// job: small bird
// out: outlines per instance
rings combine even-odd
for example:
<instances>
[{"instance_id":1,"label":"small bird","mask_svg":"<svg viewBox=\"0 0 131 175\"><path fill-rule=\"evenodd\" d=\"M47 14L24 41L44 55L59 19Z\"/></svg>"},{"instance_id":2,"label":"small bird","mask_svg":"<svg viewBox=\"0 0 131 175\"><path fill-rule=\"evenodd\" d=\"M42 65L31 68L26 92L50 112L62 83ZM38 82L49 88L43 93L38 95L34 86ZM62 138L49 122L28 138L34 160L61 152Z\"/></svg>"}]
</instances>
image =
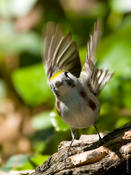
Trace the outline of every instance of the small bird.
<instances>
[{"instance_id":1,"label":"small bird","mask_svg":"<svg viewBox=\"0 0 131 175\"><path fill-rule=\"evenodd\" d=\"M95 127L100 139L101 138L96 126L96 121L99 115L100 108L100 104L98 100L98 95L106 84L111 78L113 74L106 70L96 68L95 63L96 63L95 54L98 43L102 32L101 27L101 21L99 18L94 25L93 31L90 36L90 39L87 45L88 50L83 68L81 70L81 66L79 54L77 50L76 43L72 41L72 37L71 33L64 35L61 28L59 24L56 24L52 22L48 22L45 32L44 43L43 60L47 77L48 83L50 87L54 94L56 101L56 108L59 114L65 123L69 125L71 129L72 140L67 152L66 157L68 157L69 151L74 139L75 133L74 134L75 129L87 128L92 125Z\"/></svg>"}]
</instances>

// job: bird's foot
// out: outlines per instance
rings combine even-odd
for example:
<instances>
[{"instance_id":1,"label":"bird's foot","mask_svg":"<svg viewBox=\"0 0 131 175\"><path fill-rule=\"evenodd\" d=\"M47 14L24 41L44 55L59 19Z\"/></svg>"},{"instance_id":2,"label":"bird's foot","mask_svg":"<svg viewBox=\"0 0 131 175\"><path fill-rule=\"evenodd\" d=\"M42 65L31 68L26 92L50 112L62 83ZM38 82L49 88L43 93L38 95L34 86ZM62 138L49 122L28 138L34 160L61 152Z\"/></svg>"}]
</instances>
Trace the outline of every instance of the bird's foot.
<instances>
[{"instance_id":1,"label":"bird's foot","mask_svg":"<svg viewBox=\"0 0 131 175\"><path fill-rule=\"evenodd\" d=\"M64 162L69 156L69 152L67 151L64 155L62 159Z\"/></svg>"},{"instance_id":2,"label":"bird's foot","mask_svg":"<svg viewBox=\"0 0 131 175\"><path fill-rule=\"evenodd\" d=\"M104 141L103 143L103 139L99 134L99 145L103 145Z\"/></svg>"}]
</instances>

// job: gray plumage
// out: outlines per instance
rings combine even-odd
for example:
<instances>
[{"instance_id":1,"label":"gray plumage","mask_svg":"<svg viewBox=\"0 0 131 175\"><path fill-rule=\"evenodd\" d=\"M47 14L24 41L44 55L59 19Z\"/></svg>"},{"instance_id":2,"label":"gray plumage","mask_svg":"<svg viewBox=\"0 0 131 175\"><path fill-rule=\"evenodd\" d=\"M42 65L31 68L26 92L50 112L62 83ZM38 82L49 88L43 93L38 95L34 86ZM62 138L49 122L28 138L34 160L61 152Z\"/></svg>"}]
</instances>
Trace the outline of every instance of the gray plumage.
<instances>
[{"instance_id":1,"label":"gray plumage","mask_svg":"<svg viewBox=\"0 0 131 175\"><path fill-rule=\"evenodd\" d=\"M97 47L100 39L101 38L102 30L102 22L100 18L95 24L93 30L93 32L91 33L89 42L87 44L88 51L87 53L86 60L81 73L80 76L80 80L81 78L82 83L87 84L87 85L90 89L90 90L93 94L98 95L103 88L110 79L112 77L113 73L111 73L107 70L99 69L95 67L96 60L95 56Z\"/></svg>"},{"instance_id":2,"label":"gray plumage","mask_svg":"<svg viewBox=\"0 0 131 175\"><path fill-rule=\"evenodd\" d=\"M43 60L45 64L45 68L48 80L52 77L52 75L59 71L59 70L66 71L71 73L78 78L78 76L80 80L83 84L87 84L90 90L93 94L98 95L108 81L109 81L113 74L106 70L99 69L95 67L96 60L95 57L96 50L102 33L101 20L97 20L97 21L94 26L93 31L90 36L90 39L87 45L88 50L85 63L81 72L81 65L78 51L77 50L76 43L72 41L72 37L71 33L64 35L61 28L59 24L56 24L52 22L49 22L46 27L46 29L44 41L44 55Z\"/></svg>"},{"instance_id":3,"label":"gray plumage","mask_svg":"<svg viewBox=\"0 0 131 175\"><path fill-rule=\"evenodd\" d=\"M45 35L44 46L45 44L44 51L44 56L45 68L48 80L50 79L52 75L60 70L66 71L70 72L77 77L79 77L81 69L79 54L77 50L75 42L72 41L72 37L70 33L66 34L68 35L63 35L63 33L59 25L51 22L50 21L47 25Z\"/></svg>"},{"instance_id":4,"label":"gray plumage","mask_svg":"<svg viewBox=\"0 0 131 175\"><path fill-rule=\"evenodd\" d=\"M60 26L51 22L47 24L45 35L44 50L44 56L43 60L45 64L45 68L47 76L48 82L56 98L56 108L59 114L62 118L64 122L70 126L72 130L72 141L65 156L66 158L69 152L69 151L74 139L74 128L78 129L82 129L94 125L97 131L96 124L97 117L99 116L100 106L99 100L98 100L97 96L104 86L109 81L113 74L106 70L96 68L95 65L96 62L95 55L97 47L101 34L101 20L99 20L95 23L93 31L90 37L89 43L87 44L88 50L85 63L81 72L81 68L79 54L77 50L75 42L72 41L72 37L70 33L64 35L62 31ZM98 134L100 139L99 132Z\"/></svg>"}]
</instances>

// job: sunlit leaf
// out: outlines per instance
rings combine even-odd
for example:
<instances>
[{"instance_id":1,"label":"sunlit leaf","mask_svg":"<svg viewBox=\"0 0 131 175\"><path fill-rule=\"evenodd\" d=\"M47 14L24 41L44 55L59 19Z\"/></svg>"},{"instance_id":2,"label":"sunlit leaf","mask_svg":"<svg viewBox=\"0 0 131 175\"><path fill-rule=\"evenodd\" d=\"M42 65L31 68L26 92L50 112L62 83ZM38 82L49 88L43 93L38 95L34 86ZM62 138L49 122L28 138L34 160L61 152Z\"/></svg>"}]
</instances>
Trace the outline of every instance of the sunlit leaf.
<instances>
[{"instance_id":1,"label":"sunlit leaf","mask_svg":"<svg viewBox=\"0 0 131 175\"><path fill-rule=\"evenodd\" d=\"M56 110L54 110L54 111L50 113L52 125L53 125L56 131L65 131L69 130L69 126L63 122L62 118L57 114Z\"/></svg>"},{"instance_id":2,"label":"sunlit leaf","mask_svg":"<svg viewBox=\"0 0 131 175\"><path fill-rule=\"evenodd\" d=\"M31 159L33 163L35 163L37 166L40 165L46 161L49 157L49 155L43 155L39 154L32 157L34 158Z\"/></svg>"},{"instance_id":3,"label":"sunlit leaf","mask_svg":"<svg viewBox=\"0 0 131 175\"><path fill-rule=\"evenodd\" d=\"M27 161L24 165L16 167L15 170L20 170L18 171L27 170L33 170L35 168L33 164L32 163L28 161L28 163Z\"/></svg>"},{"instance_id":4,"label":"sunlit leaf","mask_svg":"<svg viewBox=\"0 0 131 175\"><path fill-rule=\"evenodd\" d=\"M123 77L127 76L131 76L131 51L130 47L131 33L131 26L127 26L110 35L103 39L99 47L98 52L98 56L101 60L100 61L100 66L106 69L106 68L110 70L111 71L115 72L116 75L123 76Z\"/></svg>"},{"instance_id":5,"label":"sunlit leaf","mask_svg":"<svg viewBox=\"0 0 131 175\"><path fill-rule=\"evenodd\" d=\"M45 141L46 140L41 141L37 140L39 141L35 141L33 144L33 149L35 153L41 153L45 150L47 145Z\"/></svg>"},{"instance_id":6,"label":"sunlit leaf","mask_svg":"<svg viewBox=\"0 0 131 175\"><path fill-rule=\"evenodd\" d=\"M36 0L27 0L29 1L24 0L20 1L22 0L1 0L0 3L0 15L4 16L5 17L11 16L15 17L19 17L25 15L26 15L36 2Z\"/></svg>"},{"instance_id":7,"label":"sunlit leaf","mask_svg":"<svg viewBox=\"0 0 131 175\"><path fill-rule=\"evenodd\" d=\"M50 118L50 112L44 112L39 114L38 114L33 117L32 120L32 126L37 130L46 129L52 126L52 124Z\"/></svg>"},{"instance_id":8,"label":"sunlit leaf","mask_svg":"<svg viewBox=\"0 0 131 175\"><path fill-rule=\"evenodd\" d=\"M131 78L129 79L128 79L124 81L123 82L124 86L123 84L123 93L122 91L123 95L122 102L123 102L125 107L131 109Z\"/></svg>"},{"instance_id":9,"label":"sunlit leaf","mask_svg":"<svg viewBox=\"0 0 131 175\"><path fill-rule=\"evenodd\" d=\"M27 51L34 54L40 55L41 43L40 36L34 32L31 31L23 33L20 33L14 28L13 23L9 22L2 22L0 28L0 53L6 54L7 53L20 53L26 51Z\"/></svg>"},{"instance_id":10,"label":"sunlit leaf","mask_svg":"<svg viewBox=\"0 0 131 175\"><path fill-rule=\"evenodd\" d=\"M32 106L36 106L42 103L47 103L48 105L52 105L54 102L52 93L47 83L46 77L43 68L44 67L40 64L41 65L36 65L24 68L21 68L13 72L12 76L12 80L15 88L17 92L23 100L26 103Z\"/></svg>"},{"instance_id":11,"label":"sunlit leaf","mask_svg":"<svg viewBox=\"0 0 131 175\"><path fill-rule=\"evenodd\" d=\"M40 165L44 162L49 158L49 155L45 155L37 154L38 155L34 155L31 159L31 156L30 159L21 166L16 167L15 169L18 170L31 170L35 168L36 166Z\"/></svg>"},{"instance_id":12,"label":"sunlit leaf","mask_svg":"<svg viewBox=\"0 0 131 175\"><path fill-rule=\"evenodd\" d=\"M13 155L13 157L12 155L4 165L2 168L2 169L6 171L11 169L15 169L15 168L23 166L25 163L29 161L29 156L25 155Z\"/></svg>"},{"instance_id":13,"label":"sunlit leaf","mask_svg":"<svg viewBox=\"0 0 131 175\"><path fill-rule=\"evenodd\" d=\"M129 0L113 0L109 1L111 6L114 11L121 13L126 12L130 12L131 10L131 1Z\"/></svg>"},{"instance_id":14,"label":"sunlit leaf","mask_svg":"<svg viewBox=\"0 0 131 175\"><path fill-rule=\"evenodd\" d=\"M127 118L123 117L119 119L116 123L115 127L117 128L121 127L127 123L130 122L130 118Z\"/></svg>"},{"instance_id":15,"label":"sunlit leaf","mask_svg":"<svg viewBox=\"0 0 131 175\"><path fill-rule=\"evenodd\" d=\"M83 47L79 49L79 53L82 65L84 64L86 57L87 51L87 47Z\"/></svg>"}]
</instances>

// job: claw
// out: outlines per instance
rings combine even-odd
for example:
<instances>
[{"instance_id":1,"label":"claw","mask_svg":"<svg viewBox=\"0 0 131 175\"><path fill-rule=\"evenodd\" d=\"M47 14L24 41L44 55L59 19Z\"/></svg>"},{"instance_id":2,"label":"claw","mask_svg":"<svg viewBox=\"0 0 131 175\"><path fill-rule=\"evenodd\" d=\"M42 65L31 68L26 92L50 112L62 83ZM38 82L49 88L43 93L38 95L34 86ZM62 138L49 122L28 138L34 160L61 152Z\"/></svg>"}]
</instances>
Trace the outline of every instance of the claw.
<instances>
[{"instance_id":1,"label":"claw","mask_svg":"<svg viewBox=\"0 0 131 175\"><path fill-rule=\"evenodd\" d=\"M66 152L63 157L62 160L65 161L69 156L69 152Z\"/></svg>"}]
</instances>

